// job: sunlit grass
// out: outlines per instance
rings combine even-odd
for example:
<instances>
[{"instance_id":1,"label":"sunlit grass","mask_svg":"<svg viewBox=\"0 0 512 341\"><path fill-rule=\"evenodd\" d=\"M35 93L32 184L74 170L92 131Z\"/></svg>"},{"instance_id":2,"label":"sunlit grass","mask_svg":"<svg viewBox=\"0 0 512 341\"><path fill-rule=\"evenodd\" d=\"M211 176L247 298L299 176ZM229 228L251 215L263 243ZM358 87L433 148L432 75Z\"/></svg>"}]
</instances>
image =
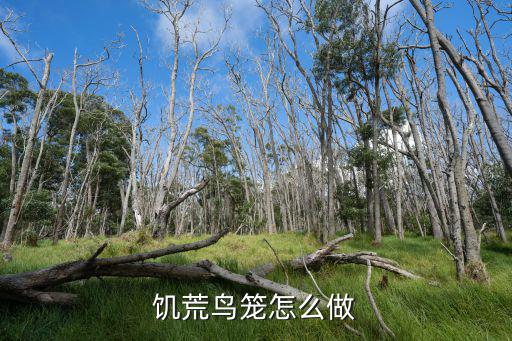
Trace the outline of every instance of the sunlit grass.
<instances>
[{"instance_id":1,"label":"sunlit grass","mask_svg":"<svg viewBox=\"0 0 512 341\"><path fill-rule=\"evenodd\" d=\"M227 321L220 317L214 317L207 321L157 321L152 303L156 293L182 296L190 293L214 296L223 293L234 295L238 303L246 292L273 295L266 292L219 281L198 283L165 281L156 279L94 279L67 285L60 289L80 294L80 302L75 308L44 307L0 301L0 339L58 339L65 340L88 339L95 340L108 338L116 340L144 339L171 340L254 340L351 340L355 338L338 322L300 319L286 321L266 320L262 321L246 320ZM441 283L438 287L389 275L389 287L380 290L377 285L384 272L374 268L372 280L373 293L384 318L399 339L406 340L480 340L484 339L507 340L512 334L512 247L492 241L484 245L483 257L492 278L489 285L455 281L453 261L434 239L409 236L402 243L392 236L385 237L382 247L372 247L370 236L360 235L356 239L342 244L339 252L376 251L379 255L397 260L401 266L424 277ZM278 252L282 260L315 250L319 245L312 236L295 233L270 235L242 236L229 235L208 248L165 257L156 261L188 264L207 258L241 274L262 263L276 261L263 239L267 239ZM360 265L324 266L315 276L325 294L347 292L355 301L352 312L356 319L350 324L364 333L367 339L381 339L385 338L370 308L363 287L367 268ZM61 262L90 256L103 241L100 237L60 243L56 247L46 240L37 248L17 247L12 251L13 261L9 263L0 262L0 273L11 273L32 270ZM183 243L204 238L187 236L138 244L134 235L120 238L113 238L102 256L106 257L149 250L172 243ZM316 293L309 277L301 273L290 273L290 284L302 290ZM269 277L276 281L285 282L285 276L280 270Z\"/></svg>"}]
</instances>

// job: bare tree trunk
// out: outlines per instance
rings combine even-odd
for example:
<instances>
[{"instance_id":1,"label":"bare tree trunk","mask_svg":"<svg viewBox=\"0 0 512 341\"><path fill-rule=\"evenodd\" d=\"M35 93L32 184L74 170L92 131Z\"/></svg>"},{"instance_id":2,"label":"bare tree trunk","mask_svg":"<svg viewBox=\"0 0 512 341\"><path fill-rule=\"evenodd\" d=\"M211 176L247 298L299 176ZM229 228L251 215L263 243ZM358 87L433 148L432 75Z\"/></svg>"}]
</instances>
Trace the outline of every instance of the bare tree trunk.
<instances>
[{"instance_id":1,"label":"bare tree trunk","mask_svg":"<svg viewBox=\"0 0 512 341\"><path fill-rule=\"evenodd\" d=\"M446 88L444 70L439 42L440 40L434 25L434 11L430 0L424 0L426 16L426 23L430 39L437 79L437 98L440 109L443 114L448 134L451 139L453 155L451 161L458 202L464 234L464 251L466 272L472 278L478 280L486 280L488 275L482 262L480 254L480 247L470 210L469 199L465 185L464 170L464 162L461 149L460 149L456 130L453 123L450 109L446 93ZM512 153L510 154L511 162L509 170L512 170Z\"/></svg>"},{"instance_id":2,"label":"bare tree trunk","mask_svg":"<svg viewBox=\"0 0 512 341\"><path fill-rule=\"evenodd\" d=\"M169 105L168 122L171 128L171 141L168 148L163 166L160 172L156 188L156 192L153 205L153 219L156 223L155 232L161 236L165 233L169 211L166 202L166 198L168 193L175 181L187 143L192 126L196 109L195 104L196 78L203 62L215 54L223 33L227 25L226 20L223 30L214 42L213 42L203 51L199 51L197 36L200 32L197 22L191 38L194 60L189 79L188 90L188 110L186 126L180 137L179 145L176 150L174 143L177 138L177 127L178 121L175 114L176 86L176 79L178 75L178 65L180 49L180 21L191 4L188 0L182 6L181 10L171 9L166 9L164 13L166 18L171 21L174 38L174 47L173 65L171 73L171 93L169 101Z\"/></svg>"},{"instance_id":3,"label":"bare tree trunk","mask_svg":"<svg viewBox=\"0 0 512 341\"><path fill-rule=\"evenodd\" d=\"M383 187L380 191L380 198L382 203L388 229L394 234L396 235L397 231L396 228L395 219L389 203L389 201L387 197L386 191Z\"/></svg>"},{"instance_id":4,"label":"bare tree trunk","mask_svg":"<svg viewBox=\"0 0 512 341\"><path fill-rule=\"evenodd\" d=\"M78 52L75 48L73 64L72 83L72 95L75 115L69 138L65 167L63 173L63 179L60 188L61 199L54 225L53 236L53 243L57 244L62 227L64 218L70 180L71 164L73 156L75 137L80 119L81 113L84 107L88 89L96 80L90 77L86 81L80 94L78 94L78 89L77 82L78 72L82 67L87 69L104 61L109 58L108 50L105 50L108 56L104 57L100 57L97 61L87 62L82 64L78 62ZM99 86L101 81L98 82L95 86Z\"/></svg>"},{"instance_id":5,"label":"bare tree trunk","mask_svg":"<svg viewBox=\"0 0 512 341\"><path fill-rule=\"evenodd\" d=\"M56 90L54 91L52 96L46 106L45 111L42 116L41 122L46 116L47 121L41 139L40 143L39 152L34 166L32 172L30 179L27 186L27 190L31 190L33 186L35 180L39 174L38 173L43 154L44 149L48 135L47 133L49 128L49 123L51 118L54 110L57 105L57 100L60 93L60 89L64 80L62 78Z\"/></svg>"},{"instance_id":6,"label":"bare tree trunk","mask_svg":"<svg viewBox=\"0 0 512 341\"><path fill-rule=\"evenodd\" d=\"M393 182L394 184L396 196L396 225L397 231L393 230L398 233L399 240L404 240L403 218L402 213L403 182L403 168L402 157L399 151L396 127L394 122L395 118L394 111L387 89L387 80L385 80L383 87L384 92L388 108L389 111L393 110L393 114L389 116L392 129L392 135L393 149L395 158L396 176L396 180ZM389 208L389 205L386 198L386 203Z\"/></svg>"},{"instance_id":7,"label":"bare tree trunk","mask_svg":"<svg viewBox=\"0 0 512 341\"><path fill-rule=\"evenodd\" d=\"M336 225L335 216L335 174L336 170L334 166L333 139L333 122L334 118L331 80L330 77L327 81L327 104L328 108L327 113L326 148L327 164L327 222L323 236L323 242L326 242L334 237Z\"/></svg>"},{"instance_id":8,"label":"bare tree trunk","mask_svg":"<svg viewBox=\"0 0 512 341\"><path fill-rule=\"evenodd\" d=\"M458 199L456 193L456 186L454 178L454 174L453 170L449 170L448 181L450 199L451 213L451 238L454 246L455 254L456 275L459 280L463 277L464 273L464 255L462 239L461 232L461 221L460 212L458 208Z\"/></svg>"},{"instance_id":9,"label":"bare tree trunk","mask_svg":"<svg viewBox=\"0 0 512 341\"><path fill-rule=\"evenodd\" d=\"M17 159L17 148L16 144L17 142L18 128L17 119L15 114L13 111L12 115L13 123L13 129L11 143L12 144L11 149L11 176L9 189L9 193L12 195L14 194L16 187L16 181Z\"/></svg>"},{"instance_id":10,"label":"bare tree trunk","mask_svg":"<svg viewBox=\"0 0 512 341\"><path fill-rule=\"evenodd\" d=\"M50 52L44 59L44 66L43 77L40 83L40 90L39 90L33 114L30 122L30 126L24 152L22 164L20 169L13 200L11 206L9 217L5 230L2 245L3 248L8 248L11 244L15 225L21 210L22 202L25 195L31 162L34 144L37 136L37 130L43 102L50 73L50 67L53 56Z\"/></svg>"},{"instance_id":11,"label":"bare tree trunk","mask_svg":"<svg viewBox=\"0 0 512 341\"><path fill-rule=\"evenodd\" d=\"M122 182L119 184L121 199L121 221L119 225L119 229L118 234L122 234L124 230L125 222L126 224L126 219L130 197L132 185L130 180L129 180L126 186L126 190L124 190L124 185Z\"/></svg>"},{"instance_id":12,"label":"bare tree trunk","mask_svg":"<svg viewBox=\"0 0 512 341\"><path fill-rule=\"evenodd\" d=\"M281 172L280 162L275 145L272 120L271 113L268 109L267 118L267 123L269 131L269 140L273 158L279 191L279 205L281 216L281 220L283 228L285 232L289 230L288 223L288 212L286 202L286 190L284 185L284 179Z\"/></svg>"},{"instance_id":13,"label":"bare tree trunk","mask_svg":"<svg viewBox=\"0 0 512 341\"><path fill-rule=\"evenodd\" d=\"M372 147L373 151L372 164L372 176L373 188L372 192L373 200L373 209L374 219L373 223L374 229L374 243L382 243L382 228L381 223L380 200L380 179L377 156L378 158L378 141L379 137L378 126L378 119L380 116L380 81L376 81L376 98L372 112ZM376 1L378 4L379 0Z\"/></svg>"},{"instance_id":14,"label":"bare tree trunk","mask_svg":"<svg viewBox=\"0 0 512 341\"><path fill-rule=\"evenodd\" d=\"M429 183L427 164L425 155L424 144L429 146L428 139L425 132L425 138L422 139L412 111L404 88L400 78L396 77L395 80L398 90L398 95L406 113L408 122L414 142L414 152L417 156L414 160L417 166L421 178L423 190L425 191L428 208L428 213L430 218L432 229L432 233L435 238L442 238L442 230L447 230L446 222L443 218L441 204L436 196L437 194L434 190L433 186ZM424 113L425 109L422 95L418 96L417 93L423 91L420 87L420 82L417 76L415 63L414 59L408 56L412 79L411 83L417 104L420 118L420 122L422 122L421 118ZM409 144L407 141L408 137L401 136L403 141L410 151ZM429 160L432 167L435 167L435 162L431 157ZM441 229L440 222L440 217L443 225L443 229ZM426 128L423 123L422 128Z\"/></svg>"},{"instance_id":15,"label":"bare tree trunk","mask_svg":"<svg viewBox=\"0 0 512 341\"><path fill-rule=\"evenodd\" d=\"M506 233L505 232L504 226L501 214L500 215L500 210L496 201L494 193L491 187L487 184L486 186L489 196L492 210L494 218L495 218L496 228L497 233L501 240L506 243L508 242Z\"/></svg>"},{"instance_id":16,"label":"bare tree trunk","mask_svg":"<svg viewBox=\"0 0 512 341\"><path fill-rule=\"evenodd\" d=\"M96 206L99 193L99 177L96 181L95 189L93 198L92 203L90 207L92 212L89 216L86 223L86 227L84 232L84 236L87 237L91 232L90 230L93 217L96 215Z\"/></svg>"}]
</instances>

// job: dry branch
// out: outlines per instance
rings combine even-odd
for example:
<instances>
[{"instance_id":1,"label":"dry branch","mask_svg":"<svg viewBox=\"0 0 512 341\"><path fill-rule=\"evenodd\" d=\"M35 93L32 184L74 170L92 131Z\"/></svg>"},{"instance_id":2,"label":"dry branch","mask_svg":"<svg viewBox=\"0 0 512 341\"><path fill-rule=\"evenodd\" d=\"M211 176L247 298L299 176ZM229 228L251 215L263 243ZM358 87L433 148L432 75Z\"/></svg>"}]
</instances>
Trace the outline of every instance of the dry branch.
<instances>
[{"instance_id":1,"label":"dry branch","mask_svg":"<svg viewBox=\"0 0 512 341\"><path fill-rule=\"evenodd\" d=\"M283 270L284 273L286 277L286 283L288 286L289 282L289 277L286 268L280 259L277 252L272 246L268 240L264 238L265 239L263 239L272 251L277 261Z\"/></svg>"},{"instance_id":2,"label":"dry branch","mask_svg":"<svg viewBox=\"0 0 512 341\"><path fill-rule=\"evenodd\" d=\"M337 264L341 264L352 263L356 264L367 265L367 261L370 261L373 266L389 271L404 277L416 280L423 278L403 269L399 268L397 263L392 260L376 256L375 254L363 252L364 253L358 252L360 253L346 254L335 254L327 255L326 258Z\"/></svg>"},{"instance_id":3,"label":"dry branch","mask_svg":"<svg viewBox=\"0 0 512 341\"><path fill-rule=\"evenodd\" d=\"M374 252L363 251L349 254L331 254L338 246L338 244L353 237L351 233L335 239L329 242L314 252L305 256L299 257L284 263L295 270L305 270L308 268L319 268L326 260L336 264L345 264L349 263L366 265L368 259L373 266L380 268L404 277L416 280L423 278L399 267L398 263L390 259L377 256ZM275 265L271 263L267 263L255 268L251 272L261 277L265 277L276 269Z\"/></svg>"},{"instance_id":4,"label":"dry branch","mask_svg":"<svg viewBox=\"0 0 512 341\"><path fill-rule=\"evenodd\" d=\"M318 266L325 260L325 256L330 254L337 248L339 243L353 238L353 234L349 232L349 234L342 236L331 241L326 244L315 252L307 255L304 260L302 256L295 259L290 262L292 268L299 269L303 268L305 262L309 268L314 268Z\"/></svg>"},{"instance_id":5,"label":"dry branch","mask_svg":"<svg viewBox=\"0 0 512 341\"><path fill-rule=\"evenodd\" d=\"M176 245L171 245L166 248L151 251L146 253L142 253L118 257L98 259L95 263L98 265L104 265L119 264L137 262L143 261L148 259L157 258L171 254L184 252L192 250L195 250L209 246L216 243L219 239L226 235L229 231L226 229L214 235L207 239L196 242L186 244Z\"/></svg>"},{"instance_id":6,"label":"dry branch","mask_svg":"<svg viewBox=\"0 0 512 341\"><path fill-rule=\"evenodd\" d=\"M170 211L174 209L178 206L189 197L196 194L206 187L206 186L210 180L209 178L205 179L204 179L194 186L180 194L175 200L168 204L167 210Z\"/></svg>"},{"instance_id":7,"label":"dry branch","mask_svg":"<svg viewBox=\"0 0 512 341\"><path fill-rule=\"evenodd\" d=\"M310 268L317 268L325 261L325 257L330 254L337 248L339 243L353 238L353 234L349 232L349 234L342 236L331 241L327 243L318 249L314 252L305 256L304 255L291 260L284 263L295 270L304 270L305 265ZM267 263L259 266L251 271L253 273L259 276L264 277L266 276L275 270L275 266L271 263Z\"/></svg>"},{"instance_id":8,"label":"dry branch","mask_svg":"<svg viewBox=\"0 0 512 341\"><path fill-rule=\"evenodd\" d=\"M392 330L388 327L384 321L380 312L377 306L371 290L370 284L372 269L371 261L370 260L366 260L367 270L367 275L365 283L365 289L370 303L376 317L379 322L379 323L386 333L390 335L391 337L396 338L396 337Z\"/></svg>"}]
</instances>

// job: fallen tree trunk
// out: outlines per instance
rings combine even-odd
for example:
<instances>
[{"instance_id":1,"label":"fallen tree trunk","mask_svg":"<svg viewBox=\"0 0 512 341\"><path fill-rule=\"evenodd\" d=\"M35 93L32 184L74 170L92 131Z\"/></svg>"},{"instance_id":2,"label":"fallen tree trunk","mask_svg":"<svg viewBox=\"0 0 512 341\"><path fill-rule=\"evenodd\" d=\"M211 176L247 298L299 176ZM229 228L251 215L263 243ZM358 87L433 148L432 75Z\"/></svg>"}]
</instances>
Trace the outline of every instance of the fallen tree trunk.
<instances>
[{"instance_id":1,"label":"fallen tree trunk","mask_svg":"<svg viewBox=\"0 0 512 341\"><path fill-rule=\"evenodd\" d=\"M95 277L143 277L182 281L197 281L210 280L217 278L243 285L259 287L279 294L295 296L298 300L303 300L310 295L288 285L274 282L263 277L276 269L275 265L271 263L262 265L245 276L233 273L207 260L202 261L196 264L180 265L161 263L145 263L144 261L176 253L200 249L216 243L229 232L225 230L206 239L191 243L170 246L161 249L130 255L107 258L97 258L107 248L107 243L101 245L91 257L85 260L73 261L34 271L0 276L0 299L7 299L45 304L51 304L70 305L76 303L78 296L70 293L48 291L50 287ZM324 245L313 253L285 262L286 266L296 270L304 270L310 267L319 267L325 262L366 264L368 259L372 265L411 279L422 278L398 267L395 261L379 257L375 253L367 252L362 252L350 254L332 254L338 244L353 237L352 233L338 238Z\"/></svg>"},{"instance_id":2,"label":"fallen tree trunk","mask_svg":"<svg viewBox=\"0 0 512 341\"><path fill-rule=\"evenodd\" d=\"M37 290L93 277L109 276L124 277L153 277L169 279L182 279L197 280L212 277L197 265L182 266L170 264L159 264L137 263L149 259L161 257L166 255L198 249L212 245L229 232L225 230L207 239L191 243L179 245L171 245L167 247L149 252L110 258L96 258L106 249L107 243L103 244L89 259L64 263L36 271L0 276L0 297L13 299L21 301L36 302L47 304L62 304L66 305L75 303L77 296L63 295L57 293L41 292Z\"/></svg>"},{"instance_id":3,"label":"fallen tree trunk","mask_svg":"<svg viewBox=\"0 0 512 341\"><path fill-rule=\"evenodd\" d=\"M305 256L301 256L284 263L287 266L295 270L306 270L306 268L318 269L323 263L328 262L336 264L344 264L351 263L365 265L367 260L371 260L371 265L388 271L407 278L417 280L423 278L406 270L400 268L397 262L387 258L379 257L376 253L363 251L349 254L332 254L332 252L338 248L338 244L354 237L351 233L335 239L326 244L314 252ZM260 266L251 271L254 274L261 277L264 277L276 270L276 266L272 263L268 263Z\"/></svg>"},{"instance_id":4,"label":"fallen tree trunk","mask_svg":"<svg viewBox=\"0 0 512 341\"><path fill-rule=\"evenodd\" d=\"M332 261L336 264L345 264L350 263L359 264L367 266L367 262L370 261L371 265L388 271L404 277L416 280L423 278L403 269L399 268L397 263L392 260L376 256L374 253L364 252L358 252L360 253L348 254L331 254L326 256L328 260Z\"/></svg>"},{"instance_id":5,"label":"fallen tree trunk","mask_svg":"<svg viewBox=\"0 0 512 341\"><path fill-rule=\"evenodd\" d=\"M326 256L331 254L335 250L338 248L338 244L349 239L353 238L353 233L348 234L343 236L335 239L327 243L323 246L314 252L310 254L298 257L287 262L285 262L285 265L295 270L304 270L305 265L311 269L318 269L326 259ZM251 271L253 273L261 277L265 277L276 269L275 265L272 263L267 263L262 265L261 265Z\"/></svg>"}]
</instances>

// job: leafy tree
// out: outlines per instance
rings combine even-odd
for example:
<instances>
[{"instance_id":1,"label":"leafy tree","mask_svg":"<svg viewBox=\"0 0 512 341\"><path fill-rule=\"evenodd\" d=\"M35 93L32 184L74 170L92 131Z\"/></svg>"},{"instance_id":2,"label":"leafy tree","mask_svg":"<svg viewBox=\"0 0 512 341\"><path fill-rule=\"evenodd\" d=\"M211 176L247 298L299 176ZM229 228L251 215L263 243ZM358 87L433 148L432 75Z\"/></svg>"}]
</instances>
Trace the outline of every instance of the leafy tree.
<instances>
[{"instance_id":1,"label":"leafy tree","mask_svg":"<svg viewBox=\"0 0 512 341\"><path fill-rule=\"evenodd\" d=\"M188 149L188 153L187 157L190 162L205 169L210 179L210 185L201 192L201 205L209 211L207 217L213 226L221 227L221 225L233 226L238 225L243 222L250 210L250 203L245 202L244 190L242 180L233 171L236 167L234 159L231 154L232 148L230 141L216 138L211 135L206 127L200 126L191 134L191 143L192 147Z\"/></svg>"},{"instance_id":2,"label":"leafy tree","mask_svg":"<svg viewBox=\"0 0 512 341\"><path fill-rule=\"evenodd\" d=\"M399 52L396 42L386 42L379 48L375 29L371 23L369 4L362 0L317 0L315 4L315 29L326 41L317 52L315 58L315 72L320 77L324 76L326 72L330 70L329 77L335 77L335 83L339 91L350 98L354 96L356 91L363 90L366 83L375 79L378 70L380 77L392 77L398 68ZM375 51L379 49L379 59L375 59Z\"/></svg>"},{"instance_id":3,"label":"leafy tree","mask_svg":"<svg viewBox=\"0 0 512 341\"><path fill-rule=\"evenodd\" d=\"M13 113L19 113L24 112L29 108L33 106L36 98L36 96L29 88L28 82L22 75L15 73L7 72L0 68L0 93L4 94L0 99L0 109L7 110L6 114Z\"/></svg>"}]
</instances>

